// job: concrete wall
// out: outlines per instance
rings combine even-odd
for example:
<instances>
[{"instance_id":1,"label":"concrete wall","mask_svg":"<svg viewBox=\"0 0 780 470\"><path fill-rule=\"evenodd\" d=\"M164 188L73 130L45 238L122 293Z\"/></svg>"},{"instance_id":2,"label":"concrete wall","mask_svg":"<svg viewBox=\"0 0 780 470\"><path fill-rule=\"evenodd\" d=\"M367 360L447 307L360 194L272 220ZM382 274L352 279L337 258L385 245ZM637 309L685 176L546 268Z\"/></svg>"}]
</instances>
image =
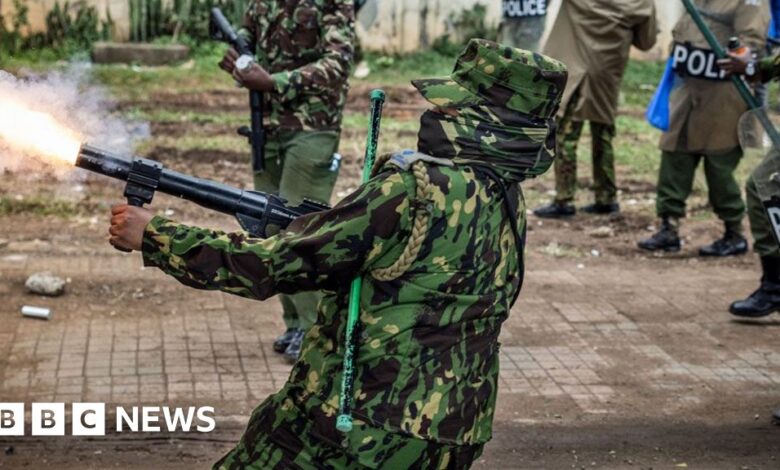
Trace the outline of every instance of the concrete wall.
<instances>
[{"instance_id":1,"label":"concrete wall","mask_svg":"<svg viewBox=\"0 0 780 470\"><path fill-rule=\"evenodd\" d=\"M409 52L424 46L446 31L446 21L450 14L456 13L477 3L488 6L488 20L494 24L499 24L501 16L501 0L378 0L378 13L373 23L366 29L362 27L365 22L358 21L358 32L365 47L374 50L382 50L390 52ZM684 10L681 2L670 0L656 0L661 31L657 47L649 53L645 54L636 53L637 56L656 59L662 58L666 55L671 38L671 29ZM554 21L563 0L550 0L548 14L548 32ZM360 15L370 14L373 18L373 12L363 11Z\"/></svg>"},{"instance_id":2,"label":"concrete wall","mask_svg":"<svg viewBox=\"0 0 780 470\"><path fill-rule=\"evenodd\" d=\"M446 31L446 20L452 14L479 3L488 6L488 19L496 25L500 20L501 8L501 0L376 0L376 9L367 6L361 14L362 21L358 21L358 32L366 48L391 52L409 52L427 46L437 37ZM664 56L671 38L670 32L673 25L682 12L681 2L670 0L656 0L662 31L662 35L657 48L649 54L649 58L660 58ZM96 5L102 16L109 9L116 24L117 39L127 39L129 29L129 15L128 0L86 0L88 4ZM39 30L44 26L45 15L52 7L57 0L25 0L30 8L30 20L34 29ZM8 19L13 13L12 0L0 0L0 10ZM562 0L550 0L548 27L552 23Z\"/></svg>"},{"instance_id":3,"label":"concrete wall","mask_svg":"<svg viewBox=\"0 0 780 470\"><path fill-rule=\"evenodd\" d=\"M115 22L115 31L119 39L126 39L129 35L129 0L86 0L85 3L96 7L101 17L104 19L108 10ZM45 19L46 15L54 6L58 0L23 0L29 8L29 20L33 31L40 31L45 28ZM0 13L2 13L10 28L10 20L14 14L13 2L10 0L0 0ZM60 5L64 4L64 0L60 0ZM74 4L73 0L69 3Z\"/></svg>"}]
</instances>

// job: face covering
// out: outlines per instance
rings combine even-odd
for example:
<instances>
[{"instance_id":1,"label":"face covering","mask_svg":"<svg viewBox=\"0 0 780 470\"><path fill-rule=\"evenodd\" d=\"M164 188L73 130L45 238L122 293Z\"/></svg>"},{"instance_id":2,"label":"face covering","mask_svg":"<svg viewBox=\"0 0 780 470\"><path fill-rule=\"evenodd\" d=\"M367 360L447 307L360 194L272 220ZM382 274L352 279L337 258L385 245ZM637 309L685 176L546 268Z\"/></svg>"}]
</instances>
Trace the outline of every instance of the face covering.
<instances>
[{"instance_id":1,"label":"face covering","mask_svg":"<svg viewBox=\"0 0 780 470\"><path fill-rule=\"evenodd\" d=\"M421 125L418 137L418 151L439 158L452 159L456 164L473 165L478 164L490 166L495 172L508 182L516 182L544 173L552 164L555 152L555 127L554 120L538 120L502 107L482 106L456 108L458 115L454 116L431 110L424 112L421 118Z\"/></svg>"}]
</instances>

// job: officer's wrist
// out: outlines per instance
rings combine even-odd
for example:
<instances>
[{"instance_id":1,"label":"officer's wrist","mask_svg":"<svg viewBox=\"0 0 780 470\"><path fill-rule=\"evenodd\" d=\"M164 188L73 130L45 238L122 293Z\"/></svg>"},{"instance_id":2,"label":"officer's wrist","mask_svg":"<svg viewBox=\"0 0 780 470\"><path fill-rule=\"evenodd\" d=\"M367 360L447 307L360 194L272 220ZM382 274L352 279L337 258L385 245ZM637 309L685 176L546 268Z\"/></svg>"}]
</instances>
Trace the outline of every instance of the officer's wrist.
<instances>
[{"instance_id":1,"label":"officer's wrist","mask_svg":"<svg viewBox=\"0 0 780 470\"><path fill-rule=\"evenodd\" d=\"M745 66L745 73L744 71L745 76L752 79L756 76L758 72L758 68L757 63L756 61L751 59Z\"/></svg>"}]
</instances>

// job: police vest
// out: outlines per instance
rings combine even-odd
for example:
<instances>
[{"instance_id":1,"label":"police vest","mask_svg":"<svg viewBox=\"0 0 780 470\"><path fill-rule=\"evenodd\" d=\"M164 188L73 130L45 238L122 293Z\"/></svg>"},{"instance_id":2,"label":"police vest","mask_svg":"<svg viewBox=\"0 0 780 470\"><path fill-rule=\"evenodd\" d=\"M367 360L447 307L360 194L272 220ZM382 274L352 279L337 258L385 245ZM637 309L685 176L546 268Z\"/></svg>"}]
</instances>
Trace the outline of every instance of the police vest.
<instances>
[{"instance_id":1,"label":"police vest","mask_svg":"<svg viewBox=\"0 0 780 470\"><path fill-rule=\"evenodd\" d=\"M675 42L672 54L672 61L673 69L679 76L719 81L727 79L725 73L717 64L718 58L712 50L693 47L688 43L683 43Z\"/></svg>"},{"instance_id":2,"label":"police vest","mask_svg":"<svg viewBox=\"0 0 780 470\"><path fill-rule=\"evenodd\" d=\"M547 12L547 0L503 0L503 12L504 18L514 18L537 17L546 16Z\"/></svg>"}]
</instances>

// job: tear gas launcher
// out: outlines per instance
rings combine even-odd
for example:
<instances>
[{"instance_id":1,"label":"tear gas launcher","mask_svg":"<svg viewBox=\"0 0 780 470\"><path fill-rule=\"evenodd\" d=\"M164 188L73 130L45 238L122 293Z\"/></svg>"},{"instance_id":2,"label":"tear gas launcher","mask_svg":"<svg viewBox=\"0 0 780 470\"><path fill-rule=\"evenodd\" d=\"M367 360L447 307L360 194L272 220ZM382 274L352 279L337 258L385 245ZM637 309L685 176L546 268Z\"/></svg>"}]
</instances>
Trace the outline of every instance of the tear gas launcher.
<instances>
[{"instance_id":1,"label":"tear gas launcher","mask_svg":"<svg viewBox=\"0 0 780 470\"><path fill-rule=\"evenodd\" d=\"M210 180L198 178L167 169L160 162L138 157L126 158L83 143L74 165L81 168L110 177L126 181L124 196L130 205L139 206L150 203L157 191L188 200L209 209L235 216L243 229L255 237L266 237L266 226L271 225L285 228L295 219L303 215L328 209L328 205L307 201L297 206L289 206L286 200L275 195L260 192L244 190Z\"/></svg>"}]
</instances>

